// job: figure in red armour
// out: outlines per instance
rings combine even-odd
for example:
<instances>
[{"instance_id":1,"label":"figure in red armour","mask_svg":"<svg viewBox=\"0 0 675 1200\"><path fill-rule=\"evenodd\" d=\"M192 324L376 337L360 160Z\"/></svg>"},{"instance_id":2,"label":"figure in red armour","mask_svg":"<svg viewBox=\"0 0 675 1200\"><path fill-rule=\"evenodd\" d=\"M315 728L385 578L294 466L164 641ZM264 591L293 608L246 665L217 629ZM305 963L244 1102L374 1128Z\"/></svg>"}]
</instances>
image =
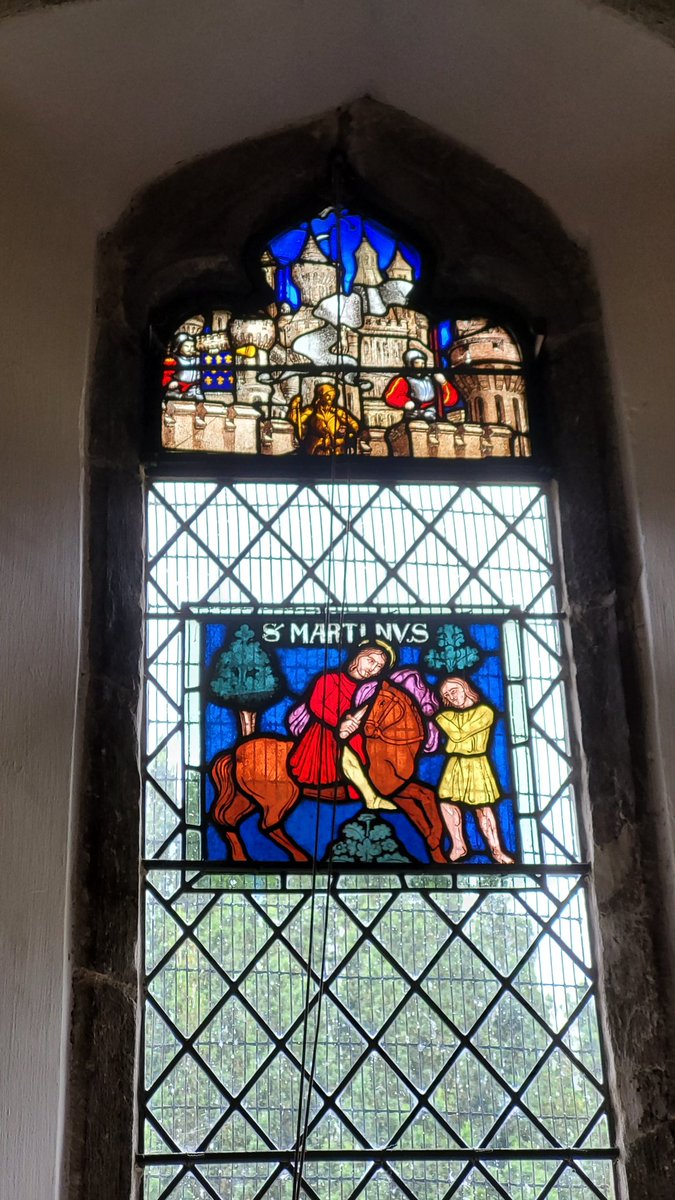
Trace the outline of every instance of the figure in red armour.
<instances>
[{"instance_id":1,"label":"figure in red armour","mask_svg":"<svg viewBox=\"0 0 675 1200\"><path fill-rule=\"evenodd\" d=\"M421 419L432 422L443 418L447 409L455 406L459 400L459 394L452 384L448 382L442 374L429 371L425 358L420 350L410 349L403 355L404 365L411 374L404 373L391 379L384 392L384 400L391 407L401 409L408 419Z\"/></svg>"}]
</instances>

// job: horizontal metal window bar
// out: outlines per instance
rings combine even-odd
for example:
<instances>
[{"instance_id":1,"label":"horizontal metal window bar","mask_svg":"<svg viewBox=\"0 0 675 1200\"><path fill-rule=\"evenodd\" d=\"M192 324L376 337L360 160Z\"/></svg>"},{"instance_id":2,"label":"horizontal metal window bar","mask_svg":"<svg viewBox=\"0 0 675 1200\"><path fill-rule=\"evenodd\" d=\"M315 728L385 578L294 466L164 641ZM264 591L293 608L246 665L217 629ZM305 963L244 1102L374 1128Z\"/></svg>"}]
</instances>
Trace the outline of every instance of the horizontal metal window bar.
<instances>
[{"instance_id":1,"label":"horizontal metal window bar","mask_svg":"<svg viewBox=\"0 0 675 1200\"><path fill-rule=\"evenodd\" d=\"M396 864L396 869L392 870L389 864L358 864L348 865L326 861L317 861L319 875L343 876L366 875L385 879L411 876L479 876L484 875L508 877L547 875L588 876L591 870L590 863L549 864L543 863L525 863L508 866L492 863L481 864L429 863ZM161 859L150 858L141 860L144 871L165 870L185 871L207 877L217 874L249 876L258 887L258 877L291 876L312 878L311 865L277 862L268 864L232 863L227 860L180 859L170 858ZM494 890L477 886L471 890Z\"/></svg>"},{"instance_id":2,"label":"horizontal metal window bar","mask_svg":"<svg viewBox=\"0 0 675 1200\"><path fill-rule=\"evenodd\" d=\"M458 367L429 364L422 368L409 368L400 363L370 364L305 362L301 363L288 361L253 365L234 363L227 365L227 369L220 372L239 376L266 376L271 379L284 375L315 377L322 382L347 376L388 375L391 379L402 376L407 379L420 378L441 374L450 378L476 376L520 377L526 379L526 372L522 365L504 365L486 360L486 364L464 365ZM235 393L224 391L211 394L230 397ZM369 397L367 392L361 399L367 401ZM204 373L204 367L194 367ZM218 371L209 372L216 375Z\"/></svg>"},{"instance_id":3,"label":"horizontal metal window bar","mask_svg":"<svg viewBox=\"0 0 675 1200\"><path fill-rule=\"evenodd\" d=\"M532 457L514 457L478 459L452 459L392 456L373 459L368 455L351 454L320 457L295 454L267 455L211 451L164 450L157 450L155 458L147 461L144 470L149 483L190 482L229 484L234 481L307 484L335 479L340 482L387 483L431 482L451 484L468 479L477 486L522 485L549 483L551 479L551 468Z\"/></svg>"},{"instance_id":4,"label":"horizontal metal window bar","mask_svg":"<svg viewBox=\"0 0 675 1200\"><path fill-rule=\"evenodd\" d=\"M422 1150L416 1149L392 1148L384 1150L364 1149L306 1150L305 1158L312 1161L339 1162L346 1160L383 1163L398 1161L469 1161L473 1163L484 1161L558 1161L569 1163L592 1160L616 1160L620 1154L617 1148L561 1148L517 1150L492 1148L478 1150L462 1149ZM295 1163L295 1149L285 1151L237 1151L229 1153L207 1151L191 1154L142 1154L138 1156L139 1163L145 1166L182 1164L195 1166L239 1162L264 1162Z\"/></svg>"}]
</instances>

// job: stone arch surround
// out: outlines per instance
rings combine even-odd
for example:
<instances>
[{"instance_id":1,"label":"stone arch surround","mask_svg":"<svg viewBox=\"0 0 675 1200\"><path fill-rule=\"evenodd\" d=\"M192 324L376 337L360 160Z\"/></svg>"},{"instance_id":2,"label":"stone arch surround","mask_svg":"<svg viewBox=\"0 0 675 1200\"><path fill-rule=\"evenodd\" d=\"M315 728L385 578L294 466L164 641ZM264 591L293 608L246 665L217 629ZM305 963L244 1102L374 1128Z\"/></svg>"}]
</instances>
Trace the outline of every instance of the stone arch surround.
<instances>
[{"instance_id":1,"label":"stone arch surround","mask_svg":"<svg viewBox=\"0 0 675 1200\"><path fill-rule=\"evenodd\" d=\"M643 25L652 32L675 44L675 11L671 0L594 0L599 5L613 8L627 18ZM13 17L33 10L48 9L79 3L92 3L94 0L0 0L0 20Z\"/></svg>"},{"instance_id":2,"label":"stone arch surround","mask_svg":"<svg viewBox=\"0 0 675 1200\"><path fill-rule=\"evenodd\" d=\"M99 244L97 344L90 386L87 462L87 629L83 764L73 946L73 1003L67 1161L69 1196L127 1198L132 1180L138 860L138 710L140 693L143 397L146 391L147 331L150 318L201 292L244 293L252 286L241 253L263 232L298 210L317 210L332 199L332 163L341 155L355 200L372 204L430 246L436 259L431 298L486 300L547 331L538 374L547 414L541 431L560 492L559 510L588 797L582 812L587 854L595 868L595 929L614 1096L629 1195L661 1200L671 1196L675 1141L669 1121L667 1000L658 946L667 944L666 914L659 910L654 821L646 816L647 778L636 644L631 536L622 494L599 306L586 254L569 239L549 209L527 189L467 150L404 114L367 99L313 121L200 159L147 187Z\"/></svg>"}]
</instances>

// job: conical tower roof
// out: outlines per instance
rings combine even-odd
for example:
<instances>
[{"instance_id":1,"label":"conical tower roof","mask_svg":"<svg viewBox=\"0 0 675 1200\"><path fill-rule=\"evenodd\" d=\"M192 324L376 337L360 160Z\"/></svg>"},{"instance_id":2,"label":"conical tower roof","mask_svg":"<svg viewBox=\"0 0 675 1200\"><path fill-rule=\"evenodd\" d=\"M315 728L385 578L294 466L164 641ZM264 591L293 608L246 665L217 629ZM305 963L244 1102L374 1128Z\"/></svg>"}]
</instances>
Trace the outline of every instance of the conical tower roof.
<instances>
[{"instance_id":1,"label":"conical tower roof","mask_svg":"<svg viewBox=\"0 0 675 1200\"><path fill-rule=\"evenodd\" d=\"M276 264L269 250L267 248L261 256L260 262L265 280L269 286L274 286L276 271Z\"/></svg>"},{"instance_id":2,"label":"conical tower roof","mask_svg":"<svg viewBox=\"0 0 675 1200\"><path fill-rule=\"evenodd\" d=\"M357 270L354 280L354 284L370 287L376 287L383 283L383 277L379 269L376 251L364 236L356 253Z\"/></svg>"},{"instance_id":3,"label":"conical tower roof","mask_svg":"<svg viewBox=\"0 0 675 1200\"><path fill-rule=\"evenodd\" d=\"M300 257L304 261L308 262L326 264L327 260L326 256L320 249L314 236L310 233L304 248Z\"/></svg>"},{"instance_id":4,"label":"conical tower roof","mask_svg":"<svg viewBox=\"0 0 675 1200\"><path fill-rule=\"evenodd\" d=\"M391 279L398 279L412 282L414 277L413 269L403 256L398 248L386 272L387 276Z\"/></svg>"}]
</instances>

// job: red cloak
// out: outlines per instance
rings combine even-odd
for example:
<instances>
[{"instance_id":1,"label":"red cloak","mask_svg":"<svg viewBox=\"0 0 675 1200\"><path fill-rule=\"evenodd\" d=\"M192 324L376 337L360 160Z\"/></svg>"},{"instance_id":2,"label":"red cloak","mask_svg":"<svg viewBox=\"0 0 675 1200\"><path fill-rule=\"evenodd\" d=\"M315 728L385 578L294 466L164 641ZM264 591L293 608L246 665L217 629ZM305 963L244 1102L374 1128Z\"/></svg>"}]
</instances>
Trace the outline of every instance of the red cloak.
<instances>
[{"instance_id":1,"label":"red cloak","mask_svg":"<svg viewBox=\"0 0 675 1200\"><path fill-rule=\"evenodd\" d=\"M316 680L306 704L313 718L301 736L288 761L290 769L299 783L314 786L337 783L340 778L338 760L342 743L337 736L337 729L342 718L350 710L353 698L359 685L344 672L327 672ZM359 733L347 741L363 760L362 738Z\"/></svg>"},{"instance_id":2,"label":"red cloak","mask_svg":"<svg viewBox=\"0 0 675 1200\"><path fill-rule=\"evenodd\" d=\"M403 376L395 376L388 384L384 394L385 402L391 407L403 409L408 401L415 401L410 389L408 377ZM428 401L423 407L436 407L440 401L443 409L454 406L459 401L459 394L450 382L446 381L441 385L436 385L436 396Z\"/></svg>"}]
</instances>

